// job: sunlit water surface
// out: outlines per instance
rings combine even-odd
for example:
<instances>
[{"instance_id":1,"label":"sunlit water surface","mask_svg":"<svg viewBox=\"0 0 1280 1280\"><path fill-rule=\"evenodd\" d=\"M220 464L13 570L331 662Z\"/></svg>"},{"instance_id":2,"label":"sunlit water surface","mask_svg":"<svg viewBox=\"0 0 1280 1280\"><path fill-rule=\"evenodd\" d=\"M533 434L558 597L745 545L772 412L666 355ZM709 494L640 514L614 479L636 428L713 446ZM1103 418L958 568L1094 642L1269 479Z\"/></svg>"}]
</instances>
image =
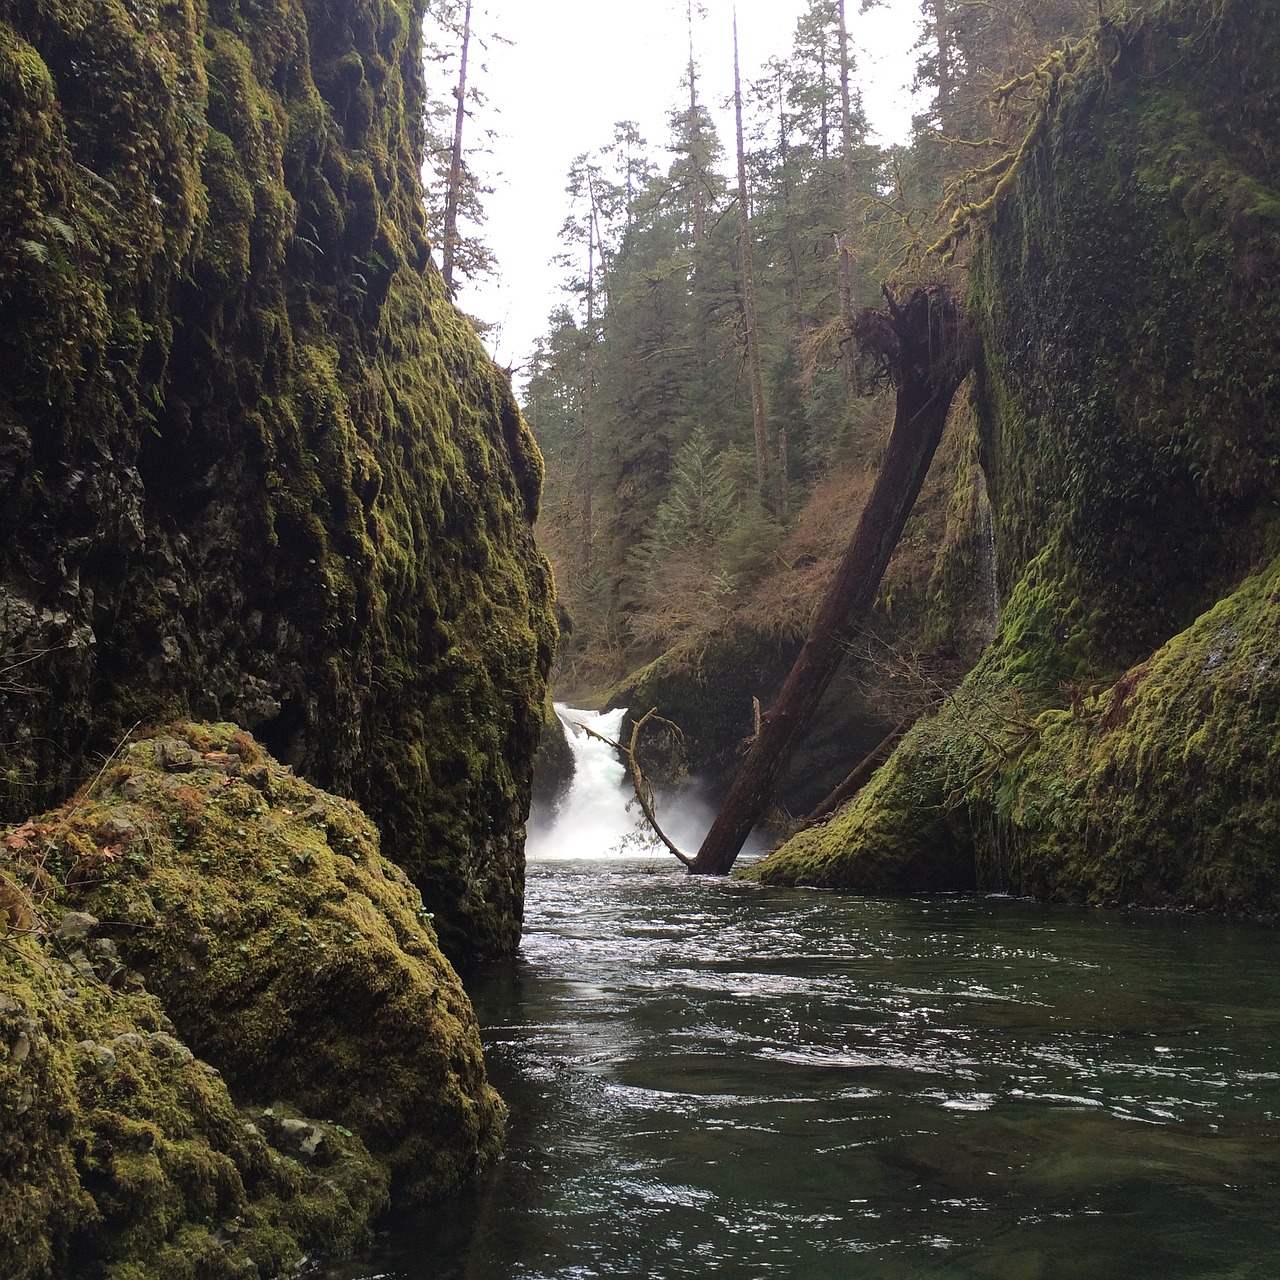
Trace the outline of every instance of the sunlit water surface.
<instances>
[{"instance_id":1,"label":"sunlit water surface","mask_svg":"<svg viewBox=\"0 0 1280 1280\"><path fill-rule=\"evenodd\" d=\"M373 1257L336 1275L404 1280L583 1280L587 1277L896 1280L900 1277L1084 1280L1280 1277L1280 939L1272 929L1174 917L1128 917L989 898L882 901L687 877L666 854L636 857L620 767L599 740L577 734L575 787L531 834L525 934L519 957L469 977L492 1078L512 1109L506 1158L469 1194L389 1223ZM666 810L688 849L710 814L684 804ZM560 712L615 737L622 716Z\"/></svg>"}]
</instances>

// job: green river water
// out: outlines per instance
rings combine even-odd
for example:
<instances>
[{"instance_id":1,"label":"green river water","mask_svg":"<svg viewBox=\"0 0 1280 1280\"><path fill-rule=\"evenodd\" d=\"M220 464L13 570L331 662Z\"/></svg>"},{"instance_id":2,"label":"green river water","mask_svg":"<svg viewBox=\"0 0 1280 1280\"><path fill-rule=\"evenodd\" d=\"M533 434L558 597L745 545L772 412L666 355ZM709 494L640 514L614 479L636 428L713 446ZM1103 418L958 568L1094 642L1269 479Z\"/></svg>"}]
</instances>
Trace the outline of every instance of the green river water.
<instances>
[{"instance_id":1,"label":"green river water","mask_svg":"<svg viewBox=\"0 0 1280 1280\"><path fill-rule=\"evenodd\" d=\"M619 858L530 864L525 938L519 957L470 978L493 1079L512 1108L507 1158L470 1194L390 1223L373 1256L341 1276L397 1280L625 1277L947 1278L1006 1280L1280 1276L1280 941L1272 929L1172 916L1128 916L984 897L884 901L690 878L652 860Z\"/></svg>"}]
</instances>

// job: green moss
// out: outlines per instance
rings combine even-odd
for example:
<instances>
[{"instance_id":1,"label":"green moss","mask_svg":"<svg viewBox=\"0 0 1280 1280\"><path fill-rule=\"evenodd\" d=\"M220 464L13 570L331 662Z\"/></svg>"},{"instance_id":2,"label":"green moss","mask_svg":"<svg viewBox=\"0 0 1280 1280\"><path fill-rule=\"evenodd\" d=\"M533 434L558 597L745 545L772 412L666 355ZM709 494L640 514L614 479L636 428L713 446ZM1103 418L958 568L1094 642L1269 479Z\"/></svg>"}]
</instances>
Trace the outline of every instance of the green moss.
<instances>
[{"instance_id":1,"label":"green moss","mask_svg":"<svg viewBox=\"0 0 1280 1280\"><path fill-rule=\"evenodd\" d=\"M23 1276L91 1274L91 1259L111 1276L231 1276L252 1259L264 1277L288 1270L304 1250L349 1251L386 1200L389 1179L407 1199L454 1191L499 1149L505 1109L486 1081L474 1017L457 978L438 950L430 916L404 874L381 855L376 831L354 805L310 788L232 725L187 725L131 745L69 807L17 828L6 842L0 903L21 900L9 928L45 930L0 939L6 981L0 1015L0 1100L12 1118L0 1140L0 1207L23 1251ZM63 940L49 930L70 909L101 920L85 939Z\"/></svg>"},{"instance_id":2,"label":"green moss","mask_svg":"<svg viewBox=\"0 0 1280 1280\"><path fill-rule=\"evenodd\" d=\"M550 690L548 690L544 710L544 719L534 772L534 803L541 806L552 806L572 780L575 769L574 757L563 726L556 715Z\"/></svg>"},{"instance_id":3,"label":"green moss","mask_svg":"<svg viewBox=\"0 0 1280 1280\"><path fill-rule=\"evenodd\" d=\"M382 857L376 832L354 805L322 794L273 762L244 765L230 726L186 729L169 743L133 745L82 808L69 815L64 843L90 838L116 815L141 832L115 860L106 860L93 887L73 899L94 914L128 923L121 951L165 1002L166 1011L196 1050L217 1064L238 1097L263 1103L284 1097L310 1114L329 1116L354 1130L391 1168L409 1195L435 1194L456 1188L497 1147L503 1107L485 1082L474 1015L456 977L439 953L430 915L400 869Z\"/></svg>"},{"instance_id":4,"label":"green moss","mask_svg":"<svg viewBox=\"0 0 1280 1280\"><path fill-rule=\"evenodd\" d=\"M5 1220L6 1276L27 1280L46 1277L177 1280L290 1274L308 1249L347 1253L364 1238L370 1218L386 1203L387 1175L357 1139L323 1122L307 1122L307 1136L318 1135L315 1158L302 1159L283 1142L273 1148L265 1132L236 1107L219 1075L174 1036L156 998L139 989L112 989L105 980L120 966L103 938L74 943L11 934L0 946L4 993L0 1000L0 1208ZM18 856L17 879L30 873L30 865Z\"/></svg>"},{"instance_id":5,"label":"green moss","mask_svg":"<svg viewBox=\"0 0 1280 1280\"><path fill-rule=\"evenodd\" d=\"M1280 124L1280 36L1270 16L1243 2L1171 5L1108 31L1051 98L1014 179L994 203L974 261L970 305L983 335L984 359L974 399L995 524L1002 610L998 640L937 717L912 733L866 793L823 830L800 837L762 867L760 875L863 887L938 887L937 858L964 864L973 884L1093 901L1152 902L1275 914L1269 745L1278 727L1267 650L1274 633L1271 566L1280 538L1276 465L1280 378L1274 347L1257 339L1280 325L1280 263L1270 217L1278 193L1276 171L1259 139Z\"/></svg>"},{"instance_id":6,"label":"green moss","mask_svg":"<svg viewBox=\"0 0 1280 1280\"><path fill-rule=\"evenodd\" d=\"M926 725L919 725L856 799L826 823L799 833L768 858L743 869L742 876L764 883L786 885L816 885L854 891L952 891L974 887L973 859L962 832L956 831L948 808L949 782L958 781L975 761L950 758L955 750ZM857 857L849 857L850 848L857 850Z\"/></svg>"},{"instance_id":7,"label":"green moss","mask_svg":"<svg viewBox=\"0 0 1280 1280\"><path fill-rule=\"evenodd\" d=\"M0 460L0 544L13 571L0 588L0 653L23 660L28 688L0 692L0 743L0 775L38 779L38 803L53 803L135 724L192 715L243 722L304 775L363 804L438 914L442 941L461 959L513 949L522 905L522 831L554 637L550 574L532 539L543 465L505 380L450 302L429 257L421 193L421 0L273 0L132 6L84 0L0 6L0 416L13 447ZM31 796L0 791L0 814L23 817Z\"/></svg>"},{"instance_id":8,"label":"green moss","mask_svg":"<svg viewBox=\"0 0 1280 1280\"><path fill-rule=\"evenodd\" d=\"M1280 706L1280 677L1275 669L1274 637L1280 620L1280 567L1280 562L1249 580L1110 688L1063 712L1047 713L1027 748L977 790L972 802L990 815L979 831L977 867L983 881L1043 895L1101 902L1169 903L1273 917L1280 913L1280 756L1275 745Z\"/></svg>"}]
</instances>

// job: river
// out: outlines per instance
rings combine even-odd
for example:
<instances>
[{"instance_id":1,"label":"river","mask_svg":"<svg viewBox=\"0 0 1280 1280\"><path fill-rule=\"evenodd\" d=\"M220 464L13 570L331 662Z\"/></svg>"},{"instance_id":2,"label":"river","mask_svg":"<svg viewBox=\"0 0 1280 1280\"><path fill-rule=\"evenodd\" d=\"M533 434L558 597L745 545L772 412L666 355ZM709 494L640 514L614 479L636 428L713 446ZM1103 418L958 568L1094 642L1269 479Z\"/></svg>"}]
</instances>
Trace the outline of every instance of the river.
<instances>
[{"instance_id":1,"label":"river","mask_svg":"<svg viewBox=\"0 0 1280 1280\"><path fill-rule=\"evenodd\" d=\"M1123 915L986 897L880 900L688 878L668 856L617 847L617 831L592 856L546 843L529 867L525 938L519 955L470 979L493 1079L512 1109L507 1157L465 1197L390 1221L374 1256L340 1275L391 1280L584 1280L589 1277L649 1277L1057 1280L1280 1276L1280 945L1273 929L1177 916Z\"/></svg>"}]
</instances>

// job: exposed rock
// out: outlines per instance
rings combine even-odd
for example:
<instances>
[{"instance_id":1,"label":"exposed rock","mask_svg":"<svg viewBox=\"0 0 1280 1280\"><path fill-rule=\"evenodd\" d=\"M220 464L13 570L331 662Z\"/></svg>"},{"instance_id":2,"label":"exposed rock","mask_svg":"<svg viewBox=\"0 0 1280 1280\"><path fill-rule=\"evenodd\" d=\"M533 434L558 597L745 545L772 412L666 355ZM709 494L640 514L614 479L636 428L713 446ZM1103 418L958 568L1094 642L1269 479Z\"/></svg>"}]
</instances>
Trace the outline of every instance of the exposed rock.
<instances>
[{"instance_id":1,"label":"exposed rock","mask_svg":"<svg viewBox=\"0 0 1280 1280\"><path fill-rule=\"evenodd\" d=\"M55 936L62 942L83 940L91 936L101 921L95 916L85 911L68 911L62 917L55 931Z\"/></svg>"}]
</instances>

